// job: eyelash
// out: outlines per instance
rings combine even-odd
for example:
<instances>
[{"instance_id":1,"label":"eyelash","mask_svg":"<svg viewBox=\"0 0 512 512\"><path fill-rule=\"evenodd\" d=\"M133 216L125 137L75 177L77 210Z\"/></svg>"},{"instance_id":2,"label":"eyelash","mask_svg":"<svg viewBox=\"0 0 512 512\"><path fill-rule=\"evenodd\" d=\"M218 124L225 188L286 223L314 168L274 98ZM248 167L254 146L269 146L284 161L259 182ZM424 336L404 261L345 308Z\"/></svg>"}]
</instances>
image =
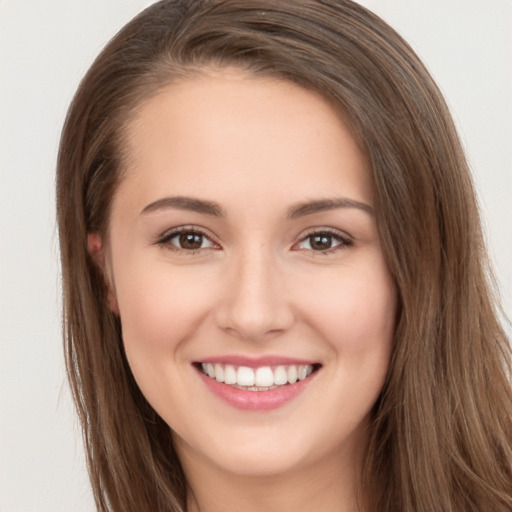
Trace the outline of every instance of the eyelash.
<instances>
[{"instance_id":1,"label":"eyelash","mask_svg":"<svg viewBox=\"0 0 512 512\"><path fill-rule=\"evenodd\" d=\"M300 241L293 246L295 247L310 239L310 246L311 244L311 239L315 236L322 236L338 242L338 244L332 247L325 249L320 249L316 250L311 248L307 250L317 254L327 255L346 248L353 246L353 240L336 230L327 228L320 229L316 228L310 231L306 236L302 237Z\"/></svg>"},{"instance_id":2,"label":"eyelash","mask_svg":"<svg viewBox=\"0 0 512 512\"><path fill-rule=\"evenodd\" d=\"M157 245L165 247L175 251L180 251L192 255L197 254L198 252L210 249L219 249L220 247L212 238L199 228L190 226L184 226L173 230L164 235L157 241ZM344 235L337 231L332 229L325 228L323 229L316 229L311 231L291 248L295 250L301 250L300 248L294 249L309 239L311 247L311 239L315 236L319 236L331 239L337 241L337 245L323 249L319 249L307 248L303 249L314 253L326 255L352 246L353 242L348 236ZM187 249L170 242L175 238L181 235L189 235L201 237L201 246L205 239L209 241L210 247L201 247L193 249Z\"/></svg>"},{"instance_id":3,"label":"eyelash","mask_svg":"<svg viewBox=\"0 0 512 512\"><path fill-rule=\"evenodd\" d=\"M190 255L195 254L206 249L216 249L221 247L217 243L212 240L211 236L207 235L204 231L196 227L184 226L172 230L164 235L157 241L157 245L171 249L171 250L184 252ZM205 247L207 248L200 247L196 249L189 249L177 246L177 245L170 242L181 235L190 235L202 237L201 246L205 239L208 240L211 245L216 247Z\"/></svg>"}]
</instances>

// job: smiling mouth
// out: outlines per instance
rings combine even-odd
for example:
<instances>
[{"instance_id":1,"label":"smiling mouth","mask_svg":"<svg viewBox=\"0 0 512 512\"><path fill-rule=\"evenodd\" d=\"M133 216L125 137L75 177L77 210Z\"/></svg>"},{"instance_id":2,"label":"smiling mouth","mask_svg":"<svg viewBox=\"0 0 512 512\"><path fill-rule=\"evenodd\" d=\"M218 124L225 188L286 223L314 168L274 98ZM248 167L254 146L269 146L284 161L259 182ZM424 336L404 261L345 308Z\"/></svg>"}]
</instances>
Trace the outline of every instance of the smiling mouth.
<instances>
[{"instance_id":1,"label":"smiling mouth","mask_svg":"<svg viewBox=\"0 0 512 512\"><path fill-rule=\"evenodd\" d=\"M306 379L320 368L321 364L316 364L298 365L294 364L271 366L262 366L254 368L220 363L196 363L195 366L203 374L216 381L227 385L233 388L248 391L268 391L291 385Z\"/></svg>"}]
</instances>

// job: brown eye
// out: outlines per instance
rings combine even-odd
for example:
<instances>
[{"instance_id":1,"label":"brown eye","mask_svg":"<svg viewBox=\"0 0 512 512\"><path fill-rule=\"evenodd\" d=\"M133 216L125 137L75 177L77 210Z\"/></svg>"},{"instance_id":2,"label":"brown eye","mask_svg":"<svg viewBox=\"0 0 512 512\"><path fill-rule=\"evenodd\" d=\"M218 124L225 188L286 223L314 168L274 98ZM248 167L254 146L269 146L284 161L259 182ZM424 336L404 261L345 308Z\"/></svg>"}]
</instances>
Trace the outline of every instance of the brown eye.
<instances>
[{"instance_id":1,"label":"brown eye","mask_svg":"<svg viewBox=\"0 0 512 512\"><path fill-rule=\"evenodd\" d=\"M213 243L211 239L199 231L188 230L186 231L173 232L164 237L159 243L160 245L165 246L174 250L191 251L195 251L204 249L217 248L216 244Z\"/></svg>"},{"instance_id":2,"label":"brown eye","mask_svg":"<svg viewBox=\"0 0 512 512\"><path fill-rule=\"evenodd\" d=\"M338 248L342 248L353 245L351 240L336 233L332 233L328 231L324 232L320 231L311 234L302 239L298 245L298 248L318 252L334 250Z\"/></svg>"},{"instance_id":3,"label":"brown eye","mask_svg":"<svg viewBox=\"0 0 512 512\"><path fill-rule=\"evenodd\" d=\"M310 236L310 245L311 249L316 250L326 250L330 249L333 245L333 236L329 234L321 234L317 234Z\"/></svg>"},{"instance_id":4,"label":"brown eye","mask_svg":"<svg viewBox=\"0 0 512 512\"><path fill-rule=\"evenodd\" d=\"M203 235L196 233L183 233L177 236L178 240L179 244L178 244L180 248L190 250L196 250L201 248L203 243Z\"/></svg>"}]
</instances>

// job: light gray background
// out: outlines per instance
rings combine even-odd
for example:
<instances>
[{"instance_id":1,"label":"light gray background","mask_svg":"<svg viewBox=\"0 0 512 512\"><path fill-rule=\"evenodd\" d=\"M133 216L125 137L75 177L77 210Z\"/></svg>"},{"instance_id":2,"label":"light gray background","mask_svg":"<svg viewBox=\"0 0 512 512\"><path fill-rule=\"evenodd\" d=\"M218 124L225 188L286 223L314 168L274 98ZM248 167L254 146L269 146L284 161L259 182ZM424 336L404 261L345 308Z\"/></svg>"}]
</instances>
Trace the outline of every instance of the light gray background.
<instances>
[{"instance_id":1,"label":"light gray background","mask_svg":"<svg viewBox=\"0 0 512 512\"><path fill-rule=\"evenodd\" d=\"M80 437L65 381L60 336L58 258L54 217L54 167L59 135L66 109L81 77L94 57L118 28L151 2L140 0L0 0L0 512L88 512L94 510L84 464ZM464 140L477 184L492 257L495 263L507 314L512 317L512 139L512 0L361 0L389 22L409 41L426 63L446 95Z\"/></svg>"}]
</instances>

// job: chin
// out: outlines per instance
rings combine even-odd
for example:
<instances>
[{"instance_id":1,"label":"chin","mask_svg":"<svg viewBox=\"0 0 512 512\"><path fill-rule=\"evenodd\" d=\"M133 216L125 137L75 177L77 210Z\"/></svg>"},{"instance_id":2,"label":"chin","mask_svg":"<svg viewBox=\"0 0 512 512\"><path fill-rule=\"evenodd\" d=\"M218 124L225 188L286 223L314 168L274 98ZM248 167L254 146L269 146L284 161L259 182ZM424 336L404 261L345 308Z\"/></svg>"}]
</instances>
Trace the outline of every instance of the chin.
<instances>
[{"instance_id":1,"label":"chin","mask_svg":"<svg viewBox=\"0 0 512 512\"><path fill-rule=\"evenodd\" d=\"M281 475L290 474L308 464L303 454L292 453L292 450L283 450L281 446L281 449L276 448L265 451L257 450L253 448L249 449L234 450L226 457L214 462L225 471L243 477L269 477Z\"/></svg>"}]
</instances>

